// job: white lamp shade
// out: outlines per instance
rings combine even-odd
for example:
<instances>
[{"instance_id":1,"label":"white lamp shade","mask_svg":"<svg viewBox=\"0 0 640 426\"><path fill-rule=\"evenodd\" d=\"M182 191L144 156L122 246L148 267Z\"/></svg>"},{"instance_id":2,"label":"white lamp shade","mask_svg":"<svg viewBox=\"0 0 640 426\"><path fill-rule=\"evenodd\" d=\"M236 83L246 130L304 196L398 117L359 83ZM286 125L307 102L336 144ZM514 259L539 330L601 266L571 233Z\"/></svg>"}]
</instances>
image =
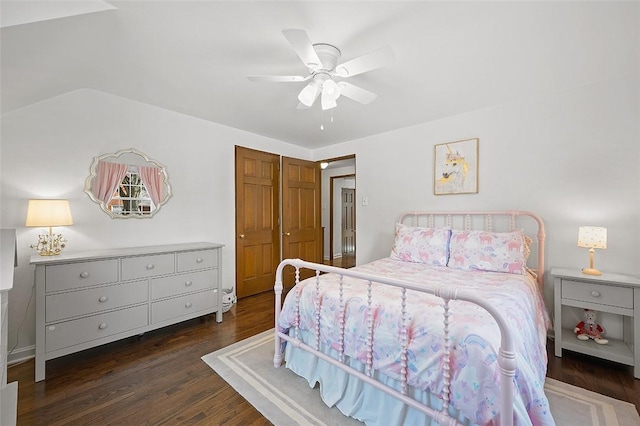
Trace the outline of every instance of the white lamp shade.
<instances>
[{"instance_id":1,"label":"white lamp shade","mask_svg":"<svg viewBox=\"0 0 640 426\"><path fill-rule=\"evenodd\" d=\"M73 225L73 223L68 200L54 199L33 199L29 201L26 222L26 227L45 227L66 226Z\"/></svg>"},{"instance_id":2,"label":"white lamp shade","mask_svg":"<svg viewBox=\"0 0 640 426\"><path fill-rule=\"evenodd\" d=\"M311 82L306 86L305 86L299 94L298 98L300 102L308 107L312 106L320 91L320 89L315 82Z\"/></svg>"},{"instance_id":3,"label":"white lamp shade","mask_svg":"<svg viewBox=\"0 0 640 426\"><path fill-rule=\"evenodd\" d=\"M327 98L335 101L341 94L341 90L337 83L330 79L324 81L322 88L322 93L323 97L327 97Z\"/></svg>"},{"instance_id":4,"label":"white lamp shade","mask_svg":"<svg viewBox=\"0 0 640 426\"><path fill-rule=\"evenodd\" d=\"M579 227L579 232L577 245L580 247L590 248L607 249L607 228L602 227L586 226Z\"/></svg>"}]
</instances>

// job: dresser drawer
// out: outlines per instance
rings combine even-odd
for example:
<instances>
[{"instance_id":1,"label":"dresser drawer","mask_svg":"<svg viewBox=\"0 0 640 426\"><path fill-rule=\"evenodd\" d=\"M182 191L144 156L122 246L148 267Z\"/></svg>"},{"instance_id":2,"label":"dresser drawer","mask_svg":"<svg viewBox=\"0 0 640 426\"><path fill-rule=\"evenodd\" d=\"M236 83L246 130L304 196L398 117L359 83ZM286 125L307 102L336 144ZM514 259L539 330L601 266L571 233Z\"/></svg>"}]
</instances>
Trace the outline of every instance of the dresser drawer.
<instances>
[{"instance_id":1,"label":"dresser drawer","mask_svg":"<svg viewBox=\"0 0 640 426\"><path fill-rule=\"evenodd\" d=\"M204 290L208 288L217 287L218 274L216 270L207 270L173 276L156 278L152 279L151 284L151 296L153 300L174 296L196 291Z\"/></svg>"},{"instance_id":2,"label":"dresser drawer","mask_svg":"<svg viewBox=\"0 0 640 426\"><path fill-rule=\"evenodd\" d=\"M133 307L112 312L60 323L53 325L45 326L45 342L46 352L50 352L117 334L147 326L148 322L148 305L145 305Z\"/></svg>"},{"instance_id":3,"label":"dresser drawer","mask_svg":"<svg viewBox=\"0 0 640 426\"><path fill-rule=\"evenodd\" d=\"M63 265L47 265L45 271L45 292L51 292L103 284L118 282L118 259L108 259L110 260L92 261L65 264Z\"/></svg>"},{"instance_id":4,"label":"dresser drawer","mask_svg":"<svg viewBox=\"0 0 640 426\"><path fill-rule=\"evenodd\" d=\"M203 250L199 251L181 252L177 254L177 272L183 272L208 268L214 268L218 266L218 254L217 250Z\"/></svg>"},{"instance_id":5,"label":"dresser drawer","mask_svg":"<svg viewBox=\"0 0 640 426\"><path fill-rule=\"evenodd\" d=\"M604 285L566 280L562 280L562 298L595 303L624 308L633 309L633 289L628 287L623 287L608 285Z\"/></svg>"},{"instance_id":6,"label":"dresser drawer","mask_svg":"<svg viewBox=\"0 0 640 426\"><path fill-rule=\"evenodd\" d=\"M175 273L175 257L173 253L157 255L122 258L122 280L128 280Z\"/></svg>"},{"instance_id":7,"label":"dresser drawer","mask_svg":"<svg viewBox=\"0 0 640 426\"><path fill-rule=\"evenodd\" d=\"M182 316L185 316L203 310L208 309L215 310L218 306L218 288L200 292L152 303L152 316L151 314L152 323L157 323Z\"/></svg>"},{"instance_id":8,"label":"dresser drawer","mask_svg":"<svg viewBox=\"0 0 640 426\"><path fill-rule=\"evenodd\" d=\"M46 296L46 316L45 321L48 323L68 318L95 313L148 301L148 285L147 281L138 281L123 284L87 289L64 293L51 294Z\"/></svg>"}]
</instances>

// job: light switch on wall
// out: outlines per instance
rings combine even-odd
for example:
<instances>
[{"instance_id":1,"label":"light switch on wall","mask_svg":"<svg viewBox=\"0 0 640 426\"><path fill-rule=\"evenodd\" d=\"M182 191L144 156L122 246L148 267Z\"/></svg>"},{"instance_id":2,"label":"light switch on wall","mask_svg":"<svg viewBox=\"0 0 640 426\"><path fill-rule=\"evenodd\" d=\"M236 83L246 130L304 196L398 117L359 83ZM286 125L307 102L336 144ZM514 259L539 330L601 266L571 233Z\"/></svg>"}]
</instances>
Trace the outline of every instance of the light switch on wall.
<instances>
[{"instance_id":1,"label":"light switch on wall","mask_svg":"<svg viewBox=\"0 0 640 426\"><path fill-rule=\"evenodd\" d=\"M363 197L362 200L362 205L364 206L368 206L369 204L368 197Z\"/></svg>"}]
</instances>

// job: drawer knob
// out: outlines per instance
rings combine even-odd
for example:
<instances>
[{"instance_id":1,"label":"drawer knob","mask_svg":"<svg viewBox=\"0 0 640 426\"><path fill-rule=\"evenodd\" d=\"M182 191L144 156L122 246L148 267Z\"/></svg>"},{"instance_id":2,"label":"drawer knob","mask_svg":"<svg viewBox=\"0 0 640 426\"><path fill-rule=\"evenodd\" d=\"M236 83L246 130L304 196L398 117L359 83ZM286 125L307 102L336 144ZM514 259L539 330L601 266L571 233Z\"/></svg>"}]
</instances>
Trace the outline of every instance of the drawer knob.
<instances>
[{"instance_id":1,"label":"drawer knob","mask_svg":"<svg viewBox=\"0 0 640 426\"><path fill-rule=\"evenodd\" d=\"M80 276L82 278L88 278L90 274L88 273L90 272L85 271L81 273Z\"/></svg>"},{"instance_id":2,"label":"drawer knob","mask_svg":"<svg viewBox=\"0 0 640 426\"><path fill-rule=\"evenodd\" d=\"M192 281L188 280L190 281L186 281L185 283L185 287L186 285L187 287L192 285Z\"/></svg>"},{"instance_id":3,"label":"drawer knob","mask_svg":"<svg viewBox=\"0 0 640 426\"><path fill-rule=\"evenodd\" d=\"M155 265L153 264L148 264L146 267L147 270L151 270L154 269Z\"/></svg>"},{"instance_id":4,"label":"drawer knob","mask_svg":"<svg viewBox=\"0 0 640 426\"><path fill-rule=\"evenodd\" d=\"M103 330L107 328L107 324L105 323L101 323L98 328L101 330Z\"/></svg>"},{"instance_id":5,"label":"drawer knob","mask_svg":"<svg viewBox=\"0 0 640 426\"><path fill-rule=\"evenodd\" d=\"M185 308L190 308L192 307L192 303L191 302L187 302L186 304L185 302Z\"/></svg>"},{"instance_id":6,"label":"drawer knob","mask_svg":"<svg viewBox=\"0 0 640 426\"><path fill-rule=\"evenodd\" d=\"M196 261L196 263L202 263L204 259L202 258L197 258Z\"/></svg>"},{"instance_id":7,"label":"drawer knob","mask_svg":"<svg viewBox=\"0 0 640 426\"><path fill-rule=\"evenodd\" d=\"M591 295L594 297L599 297L601 296L600 292L594 290L594 291L591 292Z\"/></svg>"},{"instance_id":8,"label":"drawer knob","mask_svg":"<svg viewBox=\"0 0 640 426\"><path fill-rule=\"evenodd\" d=\"M99 297L98 301L103 303L107 301L108 301L108 297L106 296L103 296Z\"/></svg>"},{"instance_id":9,"label":"drawer knob","mask_svg":"<svg viewBox=\"0 0 640 426\"><path fill-rule=\"evenodd\" d=\"M56 328L56 326L54 325L52 325L48 327L49 332L50 331L54 331Z\"/></svg>"}]
</instances>

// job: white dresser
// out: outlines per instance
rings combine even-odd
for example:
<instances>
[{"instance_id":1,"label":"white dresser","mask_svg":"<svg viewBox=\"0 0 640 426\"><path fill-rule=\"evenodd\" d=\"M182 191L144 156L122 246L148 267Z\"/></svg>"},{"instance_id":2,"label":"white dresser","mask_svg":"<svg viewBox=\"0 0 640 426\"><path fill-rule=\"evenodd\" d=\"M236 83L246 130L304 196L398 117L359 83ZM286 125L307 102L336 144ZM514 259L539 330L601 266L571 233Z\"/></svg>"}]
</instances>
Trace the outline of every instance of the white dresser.
<instances>
[{"instance_id":1,"label":"white dresser","mask_svg":"<svg viewBox=\"0 0 640 426\"><path fill-rule=\"evenodd\" d=\"M45 361L189 319L216 312L216 322L222 322L221 257L222 245L211 243L186 243L180 244L80 252L66 252L57 256L31 256L30 263L36 266L36 352L35 381L45 379Z\"/></svg>"}]
</instances>

